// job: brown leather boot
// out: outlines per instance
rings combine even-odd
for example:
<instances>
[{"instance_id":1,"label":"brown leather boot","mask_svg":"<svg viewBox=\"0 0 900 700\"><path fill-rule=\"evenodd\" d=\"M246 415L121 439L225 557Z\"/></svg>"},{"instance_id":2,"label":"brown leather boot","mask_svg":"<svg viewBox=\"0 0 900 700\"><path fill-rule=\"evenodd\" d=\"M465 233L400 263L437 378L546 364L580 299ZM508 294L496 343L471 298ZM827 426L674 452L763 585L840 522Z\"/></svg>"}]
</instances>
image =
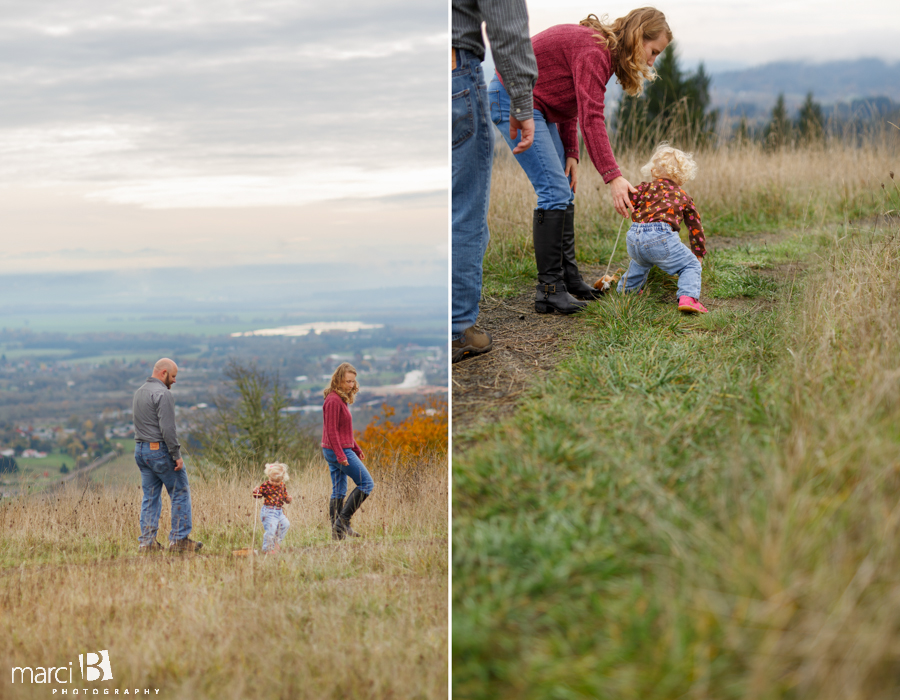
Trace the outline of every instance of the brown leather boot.
<instances>
[{"instance_id":1,"label":"brown leather boot","mask_svg":"<svg viewBox=\"0 0 900 700\"><path fill-rule=\"evenodd\" d=\"M451 347L452 351L452 362L455 363L464 359L485 353L490 351L493 347L491 335L475 326L472 326L464 331L463 335L460 339L452 341Z\"/></svg>"}]
</instances>

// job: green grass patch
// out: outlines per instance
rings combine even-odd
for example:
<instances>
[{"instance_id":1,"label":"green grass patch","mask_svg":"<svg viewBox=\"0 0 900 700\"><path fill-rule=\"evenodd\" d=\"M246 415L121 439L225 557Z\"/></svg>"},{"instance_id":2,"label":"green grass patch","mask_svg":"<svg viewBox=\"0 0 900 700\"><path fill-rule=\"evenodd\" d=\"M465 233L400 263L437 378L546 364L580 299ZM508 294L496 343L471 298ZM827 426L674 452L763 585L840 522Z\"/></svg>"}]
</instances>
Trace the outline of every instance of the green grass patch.
<instances>
[{"instance_id":1,"label":"green grass patch","mask_svg":"<svg viewBox=\"0 0 900 700\"><path fill-rule=\"evenodd\" d=\"M523 231L499 240L491 240L483 265L483 295L502 298L513 296L521 292L523 286L536 283L536 267L530 230L526 235Z\"/></svg>"},{"instance_id":2,"label":"green grass patch","mask_svg":"<svg viewBox=\"0 0 900 700\"><path fill-rule=\"evenodd\" d=\"M590 330L553 374L535 385L512 419L458 436L454 457L453 640L453 697L642 697L789 698L896 697L898 652L889 642L900 621L895 566L900 547L892 533L900 522L900 396L896 381L900 368L900 234L874 237L851 230L816 248L822 237L720 251L703 274L711 294L767 298L773 303L730 306L701 317L684 317L655 298L672 279L660 274L642 297L610 295L581 313ZM797 258L816 273L808 276L762 274Z\"/></svg>"},{"instance_id":3,"label":"green grass patch","mask_svg":"<svg viewBox=\"0 0 900 700\"><path fill-rule=\"evenodd\" d=\"M774 424L763 399L764 379L783 347L776 312L722 312L697 319L681 316L674 308L643 297L613 295L590 306L584 315L592 331L577 344L575 355L547 382L537 386L511 422L462 439L477 440L478 448L454 457L454 695L461 697L513 697L524 691L535 697L564 697L574 658L585 664L580 693L597 697L623 696L624 687L610 682L607 675L639 670L646 676L624 695L662 698L689 686L690 653L683 649L672 659L658 644L666 622L657 591L644 591L646 579L655 575L655 560L671 555L669 536L646 521L651 512L681 522L683 507L693 516L708 509L715 492L715 475L722 471L722 441L753 440L761 414L770 427ZM692 627L685 621L667 633L691 637Z\"/></svg>"}]
</instances>

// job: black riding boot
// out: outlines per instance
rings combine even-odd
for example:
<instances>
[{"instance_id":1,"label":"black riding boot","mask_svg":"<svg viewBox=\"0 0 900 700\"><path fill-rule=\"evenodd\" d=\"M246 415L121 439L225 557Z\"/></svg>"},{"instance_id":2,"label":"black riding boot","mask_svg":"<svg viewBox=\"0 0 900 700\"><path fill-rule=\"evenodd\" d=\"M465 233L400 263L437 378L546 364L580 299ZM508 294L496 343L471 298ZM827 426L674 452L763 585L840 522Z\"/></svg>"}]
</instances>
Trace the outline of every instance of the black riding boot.
<instances>
[{"instance_id":1,"label":"black riding boot","mask_svg":"<svg viewBox=\"0 0 900 700\"><path fill-rule=\"evenodd\" d=\"M577 265L575 255L574 204L570 204L565 212L565 221L562 239L562 251L564 279L567 291L573 296L578 299L589 301L597 299L603 295L602 291L598 290L584 282Z\"/></svg>"},{"instance_id":2,"label":"black riding boot","mask_svg":"<svg viewBox=\"0 0 900 700\"><path fill-rule=\"evenodd\" d=\"M353 515L363 502L369 495L356 488L349 494L342 509L337 516L333 526L333 538L338 539L343 539L347 536L361 536L350 528L350 521Z\"/></svg>"},{"instance_id":3,"label":"black riding boot","mask_svg":"<svg viewBox=\"0 0 900 700\"><path fill-rule=\"evenodd\" d=\"M344 504L344 498L336 498L329 501L329 513L332 530L332 539L343 539L337 535L338 533L335 528L335 523L338 516L340 514ZM361 535L353 530L348 523L344 532L345 536L361 537Z\"/></svg>"},{"instance_id":4,"label":"black riding boot","mask_svg":"<svg viewBox=\"0 0 900 700\"><path fill-rule=\"evenodd\" d=\"M538 275L538 284L536 288L535 307L536 313L551 313L555 311L565 314L572 314L584 308L586 304L577 300L567 292L563 274L562 240L566 214L566 210L552 210L536 209L533 215L533 237Z\"/></svg>"},{"instance_id":5,"label":"black riding boot","mask_svg":"<svg viewBox=\"0 0 900 700\"><path fill-rule=\"evenodd\" d=\"M332 531L332 539L340 539L337 535L337 533L334 527L336 519L340 513L343 506L344 500L343 498L332 498L329 502L329 514Z\"/></svg>"}]
</instances>

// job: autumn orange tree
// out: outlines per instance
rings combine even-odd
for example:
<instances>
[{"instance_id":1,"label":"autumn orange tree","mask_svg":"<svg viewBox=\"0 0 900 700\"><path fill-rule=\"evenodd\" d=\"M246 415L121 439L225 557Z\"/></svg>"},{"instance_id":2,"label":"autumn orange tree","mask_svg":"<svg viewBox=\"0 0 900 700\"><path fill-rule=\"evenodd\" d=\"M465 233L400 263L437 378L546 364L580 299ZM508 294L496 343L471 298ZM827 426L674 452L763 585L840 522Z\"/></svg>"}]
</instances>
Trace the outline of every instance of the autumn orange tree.
<instances>
[{"instance_id":1,"label":"autumn orange tree","mask_svg":"<svg viewBox=\"0 0 900 700\"><path fill-rule=\"evenodd\" d=\"M373 418L363 432L357 434L357 440L365 452L374 451L387 452L405 462L435 456L445 456L448 451L448 404L445 398L431 396L423 403L410 403L411 414L401 422L394 422L395 409L387 404L383 404L381 413Z\"/></svg>"}]
</instances>

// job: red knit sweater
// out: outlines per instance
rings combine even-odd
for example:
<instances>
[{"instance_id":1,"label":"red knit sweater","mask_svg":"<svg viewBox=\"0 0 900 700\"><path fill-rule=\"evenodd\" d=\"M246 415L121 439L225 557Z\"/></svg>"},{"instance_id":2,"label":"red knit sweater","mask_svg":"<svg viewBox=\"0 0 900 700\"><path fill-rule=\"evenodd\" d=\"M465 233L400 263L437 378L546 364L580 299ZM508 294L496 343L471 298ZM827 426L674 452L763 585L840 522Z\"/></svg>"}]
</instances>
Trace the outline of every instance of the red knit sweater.
<instances>
[{"instance_id":1,"label":"red knit sweater","mask_svg":"<svg viewBox=\"0 0 900 700\"><path fill-rule=\"evenodd\" d=\"M343 448L348 448L362 458L362 451L354 439L351 414L347 405L337 393L331 391L325 399L323 408L324 417L322 447L333 450L340 461L343 456Z\"/></svg>"},{"instance_id":2,"label":"red knit sweater","mask_svg":"<svg viewBox=\"0 0 900 700\"><path fill-rule=\"evenodd\" d=\"M605 124L604 103L606 85L615 72L612 54L594 38L595 29L569 24L554 26L532 37L533 48L537 60L539 76L534 89L534 104L548 122L557 123L566 157L579 158L579 152L576 126L580 125L588 154L606 184L622 174L613 155Z\"/></svg>"}]
</instances>

